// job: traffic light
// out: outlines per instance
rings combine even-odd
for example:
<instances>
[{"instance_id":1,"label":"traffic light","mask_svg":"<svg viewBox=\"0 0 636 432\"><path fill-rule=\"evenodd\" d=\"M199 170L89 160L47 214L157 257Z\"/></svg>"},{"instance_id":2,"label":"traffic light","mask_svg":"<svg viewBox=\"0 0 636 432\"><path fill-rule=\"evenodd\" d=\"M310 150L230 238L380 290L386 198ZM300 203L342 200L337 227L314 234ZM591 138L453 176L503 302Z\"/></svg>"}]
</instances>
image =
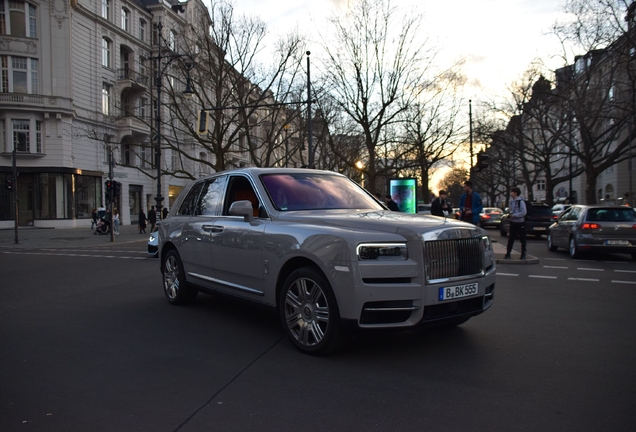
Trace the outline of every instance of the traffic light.
<instances>
[{"instance_id":1,"label":"traffic light","mask_svg":"<svg viewBox=\"0 0 636 432\"><path fill-rule=\"evenodd\" d=\"M113 183L113 196L115 197L120 196L121 192L121 183L116 181L114 182Z\"/></svg>"},{"instance_id":2,"label":"traffic light","mask_svg":"<svg viewBox=\"0 0 636 432\"><path fill-rule=\"evenodd\" d=\"M199 113L197 121L197 130L198 134L204 134L208 132L208 123L209 115L208 111L204 110L200 110Z\"/></svg>"},{"instance_id":3,"label":"traffic light","mask_svg":"<svg viewBox=\"0 0 636 432\"><path fill-rule=\"evenodd\" d=\"M13 189L13 179L6 179L5 182L5 188L8 190L12 191Z\"/></svg>"},{"instance_id":4,"label":"traffic light","mask_svg":"<svg viewBox=\"0 0 636 432\"><path fill-rule=\"evenodd\" d=\"M111 201L113 194L112 196L113 190L113 181L111 180L106 180L104 183L105 189L105 193L106 199L109 203Z\"/></svg>"},{"instance_id":5,"label":"traffic light","mask_svg":"<svg viewBox=\"0 0 636 432\"><path fill-rule=\"evenodd\" d=\"M477 154L477 163L475 167L475 172L479 172L486 169L489 165L488 161L489 157L489 155L483 152L481 152Z\"/></svg>"}]
</instances>

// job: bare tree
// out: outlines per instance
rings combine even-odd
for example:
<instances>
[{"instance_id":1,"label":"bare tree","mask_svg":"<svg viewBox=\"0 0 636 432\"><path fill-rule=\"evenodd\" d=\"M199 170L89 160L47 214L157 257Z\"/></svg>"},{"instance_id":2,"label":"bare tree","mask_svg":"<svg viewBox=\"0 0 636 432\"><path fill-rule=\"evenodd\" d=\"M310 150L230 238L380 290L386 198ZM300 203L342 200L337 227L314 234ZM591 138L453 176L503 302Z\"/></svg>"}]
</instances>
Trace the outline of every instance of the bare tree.
<instances>
[{"instance_id":1,"label":"bare tree","mask_svg":"<svg viewBox=\"0 0 636 432\"><path fill-rule=\"evenodd\" d=\"M324 46L327 55L323 70L333 98L338 106L357 128L356 133L364 139L365 151L365 172L371 191L375 192L376 176L390 171L391 167L377 165L378 149L396 139L385 134L389 127L400 120L400 114L416 102L432 53L416 41L420 34L420 14L416 11L408 11L400 16L388 0L359 0L348 4L349 8L346 12L331 19L332 39L325 39ZM349 161L352 166L356 161Z\"/></svg>"},{"instance_id":2,"label":"bare tree","mask_svg":"<svg viewBox=\"0 0 636 432\"><path fill-rule=\"evenodd\" d=\"M632 7L627 22L622 19L629 9L628 2L616 0L568 0L565 9L571 19L567 22L554 24L554 32L562 42L564 59L568 65L558 71L557 90L569 99L572 116L572 126L578 139L568 143L569 149L582 162L586 184L586 203L591 204L597 203L596 182L602 172L627 159L633 133L634 103L635 86L632 59L635 45L633 38L634 32L631 27L634 11ZM582 54L572 59L574 53Z\"/></svg>"}]
</instances>

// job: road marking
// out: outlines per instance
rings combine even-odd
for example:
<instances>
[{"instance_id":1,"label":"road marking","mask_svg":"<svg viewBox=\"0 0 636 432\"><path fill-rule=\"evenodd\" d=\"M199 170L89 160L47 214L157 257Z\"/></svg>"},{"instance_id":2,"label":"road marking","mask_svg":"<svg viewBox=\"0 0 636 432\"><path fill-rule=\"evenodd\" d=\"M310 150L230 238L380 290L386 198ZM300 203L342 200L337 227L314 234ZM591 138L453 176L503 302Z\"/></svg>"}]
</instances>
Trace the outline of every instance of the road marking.
<instances>
[{"instance_id":1,"label":"road marking","mask_svg":"<svg viewBox=\"0 0 636 432\"><path fill-rule=\"evenodd\" d=\"M514 277L519 276L519 274L507 273L505 273L497 272L497 276L510 276Z\"/></svg>"},{"instance_id":2,"label":"road marking","mask_svg":"<svg viewBox=\"0 0 636 432\"><path fill-rule=\"evenodd\" d=\"M604 271L604 269L590 268L577 268L577 270L590 271Z\"/></svg>"},{"instance_id":3,"label":"road marking","mask_svg":"<svg viewBox=\"0 0 636 432\"><path fill-rule=\"evenodd\" d=\"M577 278L569 277L568 280L577 281L584 281L595 282L599 282L599 279L583 278Z\"/></svg>"},{"instance_id":4,"label":"road marking","mask_svg":"<svg viewBox=\"0 0 636 432\"><path fill-rule=\"evenodd\" d=\"M557 279L557 276L553 276L537 275L530 275L527 277L532 278L550 279Z\"/></svg>"},{"instance_id":5,"label":"road marking","mask_svg":"<svg viewBox=\"0 0 636 432\"><path fill-rule=\"evenodd\" d=\"M544 258L544 260L559 261L566 261L566 259L562 258Z\"/></svg>"},{"instance_id":6,"label":"road marking","mask_svg":"<svg viewBox=\"0 0 636 432\"><path fill-rule=\"evenodd\" d=\"M570 267L562 266L543 266L544 268L557 269L567 269Z\"/></svg>"},{"instance_id":7,"label":"road marking","mask_svg":"<svg viewBox=\"0 0 636 432\"><path fill-rule=\"evenodd\" d=\"M625 273L636 273L636 271L624 270L614 270L614 272Z\"/></svg>"},{"instance_id":8,"label":"road marking","mask_svg":"<svg viewBox=\"0 0 636 432\"><path fill-rule=\"evenodd\" d=\"M119 253L140 254L144 254L148 253L144 251L122 250L102 249L98 248L82 249L56 249L44 248L39 250L45 251L68 252L89 252L93 251L98 252Z\"/></svg>"},{"instance_id":9,"label":"road marking","mask_svg":"<svg viewBox=\"0 0 636 432\"><path fill-rule=\"evenodd\" d=\"M635 284L636 286L636 281L627 281L615 280L610 281L613 283L624 284Z\"/></svg>"}]
</instances>

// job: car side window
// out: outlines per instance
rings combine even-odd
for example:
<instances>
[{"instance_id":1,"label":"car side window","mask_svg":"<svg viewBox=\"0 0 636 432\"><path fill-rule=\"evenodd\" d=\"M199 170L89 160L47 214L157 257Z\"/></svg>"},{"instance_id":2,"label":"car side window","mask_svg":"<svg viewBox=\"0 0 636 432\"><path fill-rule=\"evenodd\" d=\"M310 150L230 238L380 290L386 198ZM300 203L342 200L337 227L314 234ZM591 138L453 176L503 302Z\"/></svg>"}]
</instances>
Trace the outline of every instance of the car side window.
<instances>
[{"instance_id":1,"label":"car side window","mask_svg":"<svg viewBox=\"0 0 636 432\"><path fill-rule=\"evenodd\" d=\"M559 219L561 221L565 221L569 220L570 215L572 211L572 209L567 209L569 210L564 211L561 215Z\"/></svg>"},{"instance_id":2,"label":"car side window","mask_svg":"<svg viewBox=\"0 0 636 432\"><path fill-rule=\"evenodd\" d=\"M218 214L226 183L226 176L221 176L204 181L202 189L196 207L195 215L213 216Z\"/></svg>"},{"instance_id":3,"label":"car side window","mask_svg":"<svg viewBox=\"0 0 636 432\"><path fill-rule=\"evenodd\" d=\"M196 207L200 193L203 187L203 182L199 182L192 187L183 201L176 215L191 216L195 214Z\"/></svg>"},{"instance_id":4,"label":"car side window","mask_svg":"<svg viewBox=\"0 0 636 432\"><path fill-rule=\"evenodd\" d=\"M579 208L575 208L571 209L570 215L568 219L568 220L573 221L577 221L581 211L581 209Z\"/></svg>"}]
</instances>

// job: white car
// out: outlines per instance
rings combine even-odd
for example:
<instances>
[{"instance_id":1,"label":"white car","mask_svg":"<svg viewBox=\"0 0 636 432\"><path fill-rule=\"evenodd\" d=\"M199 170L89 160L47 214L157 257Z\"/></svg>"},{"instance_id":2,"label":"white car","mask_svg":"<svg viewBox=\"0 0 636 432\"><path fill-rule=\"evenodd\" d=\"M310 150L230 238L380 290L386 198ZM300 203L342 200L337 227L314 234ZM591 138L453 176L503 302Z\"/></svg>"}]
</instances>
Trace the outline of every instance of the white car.
<instances>
[{"instance_id":1,"label":"white car","mask_svg":"<svg viewBox=\"0 0 636 432\"><path fill-rule=\"evenodd\" d=\"M149 239L147 245L148 251L148 255L151 257L158 257L159 232L157 227L157 229L150 234Z\"/></svg>"},{"instance_id":2,"label":"white car","mask_svg":"<svg viewBox=\"0 0 636 432\"><path fill-rule=\"evenodd\" d=\"M417 214L421 214L430 215L431 213L431 205L429 204L418 204L417 207Z\"/></svg>"},{"instance_id":3,"label":"white car","mask_svg":"<svg viewBox=\"0 0 636 432\"><path fill-rule=\"evenodd\" d=\"M552 211L553 215L558 216L559 216L566 210L572 206L568 204L556 204L552 207Z\"/></svg>"}]
</instances>

